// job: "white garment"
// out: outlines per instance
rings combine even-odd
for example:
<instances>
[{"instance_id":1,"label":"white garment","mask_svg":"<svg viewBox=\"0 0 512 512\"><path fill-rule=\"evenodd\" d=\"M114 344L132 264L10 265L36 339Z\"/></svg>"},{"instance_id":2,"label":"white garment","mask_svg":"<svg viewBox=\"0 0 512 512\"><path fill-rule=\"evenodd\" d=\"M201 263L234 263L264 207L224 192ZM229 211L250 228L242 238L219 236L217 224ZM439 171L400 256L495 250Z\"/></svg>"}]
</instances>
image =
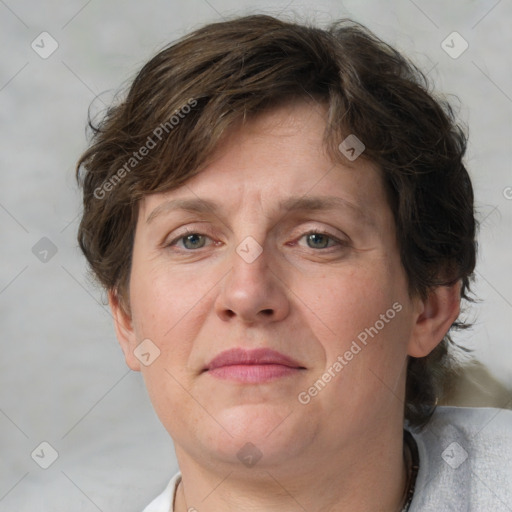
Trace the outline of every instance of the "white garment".
<instances>
[{"instance_id":1,"label":"white garment","mask_svg":"<svg viewBox=\"0 0 512 512\"><path fill-rule=\"evenodd\" d=\"M512 411L492 408L476 408L438 407L433 417L424 430L418 433L411 430L418 446L420 468L417 477L414 497L408 512L512 512ZM177 473L171 480L163 493L147 506L143 512L174 512L172 505L181 474Z\"/></svg>"},{"instance_id":2,"label":"white garment","mask_svg":"<svg viewBox=\"0 0 512 512\"><path fill-rule=\"evenodd\" d=\"M173 506L176 490L181 479L181 473L179 472L174 475L169 483L163 492L148 505L142 512L174 512L174 508Z\"/></svg>"}]
</instances>

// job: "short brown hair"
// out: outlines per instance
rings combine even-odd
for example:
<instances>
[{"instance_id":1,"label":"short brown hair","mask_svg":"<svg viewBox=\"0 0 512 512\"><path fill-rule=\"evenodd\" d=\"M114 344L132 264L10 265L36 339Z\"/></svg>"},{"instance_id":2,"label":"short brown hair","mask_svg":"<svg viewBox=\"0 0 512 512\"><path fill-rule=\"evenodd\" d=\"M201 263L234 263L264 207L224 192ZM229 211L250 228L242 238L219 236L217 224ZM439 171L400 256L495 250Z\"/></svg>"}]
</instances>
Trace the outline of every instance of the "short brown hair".
<instances>
[{"instance_id":1,"label":"short brown hair","mask_svg":"<svg viewBox=\"0 0 512 512\"><path fill-rule=\"evenodd\" d=\"M401 260L408 279L410 293L426 297L431 288L462 281L461 298L468 300L476 257L475 226L472 183L462 162L467 139L448 102L434 97L426 77L416 66L361 25L350 20L338 20L326 30L256 14L205 26L160 51L138 72L124 100L110 107L97 127L90 123L94 139L77 164L77 179L83 187L83 213L78 234L79 244L102 287L116 292L129 310L128 285L139 200L147 194L172 190L200 172L228 127L291 99L313 98L329 106L324 141L333 161L346 159L337 147L346 136L353 133L366 145L362 157L374 162L382 172L395 221ZM444 376L451 366L448 345L452 340L449 333L426 358L409 358L406 391L405 416L413 426L425 426L436 407ZM451 328L467 327L462 321L456 321Z\"/></svg>"}]
</instances>

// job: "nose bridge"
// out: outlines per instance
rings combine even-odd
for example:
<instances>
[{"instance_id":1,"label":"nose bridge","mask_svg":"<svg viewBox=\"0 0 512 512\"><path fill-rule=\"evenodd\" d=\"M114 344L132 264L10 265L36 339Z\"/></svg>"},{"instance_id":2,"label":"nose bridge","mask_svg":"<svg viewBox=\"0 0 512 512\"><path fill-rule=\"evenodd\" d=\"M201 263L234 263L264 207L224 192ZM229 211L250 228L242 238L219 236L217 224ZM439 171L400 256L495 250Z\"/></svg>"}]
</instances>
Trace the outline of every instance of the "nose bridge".
<instances>
[{"instance_id":1,"label":"nose bridge","mask_svg":"<svg viewBox=\"0 0 512 512\"><path fill-rule=\"evenodd\" d=\"M234 217L232 227L235 237L239 241L236 246L232 261L233 267L233 272L246 279L257 279L262 285L267 276L270 256L270 249L267 240L271 226L269 221L270 217L264 213L261 188L251 193L245 194L236 215Z\"/></svg>"},{"instance_id":2,"label":"nose bridge","mask_svg":"<svg viewBox=\"0 0 512 512\"><path fill-rule=\"evenodd\" d=\"M273 258L269 246L266 242L266 232L267 226L254 222L242 224L238 226L257 226L257 229L245 228L245 232L239 228L234 232L241 240L235 247L230 259L231 270L226 277L217 300L217 313L226 317L238 316L246 322L251 323L263 318L280 319L287 311L287 301L285 293L279 281L277 282L271 268Z\"/></svg>"},{"instance_id":3,"label":"nose bridge","mask_svg":"<svg viewBox=\"0 0 512 512\"><path fill-rule=\"evenodd\" d=\"M268 244L262 239L265 235L258 237L263 244L262 246L254 236L250 235L243 237L236 247L231 260L232 269L231 276L231 280L236 282L237 286L245 287L245 286L265 288L269 286L269 253ZM264 245L268 247L264 251Z\"/></svg>"},{"instance_id":4,"label":"nose bridge","mask_svg":"<svg viewBox=\"0 0 512 512\"><path fill-rule=\"evenodd\" d=\"M245 269L245 272L250 272L251 267L246 267L246 265L253 266L252 271L262 271L268 254L263 254L263 247L266 243L268 232L271 226L267 224L269 216L264 214L260 190L255 193L248 195L244 198L234 218L232 227L235 238L240 241L236 244L233 264L238 268Z\"/></svg>"}]
</instances>

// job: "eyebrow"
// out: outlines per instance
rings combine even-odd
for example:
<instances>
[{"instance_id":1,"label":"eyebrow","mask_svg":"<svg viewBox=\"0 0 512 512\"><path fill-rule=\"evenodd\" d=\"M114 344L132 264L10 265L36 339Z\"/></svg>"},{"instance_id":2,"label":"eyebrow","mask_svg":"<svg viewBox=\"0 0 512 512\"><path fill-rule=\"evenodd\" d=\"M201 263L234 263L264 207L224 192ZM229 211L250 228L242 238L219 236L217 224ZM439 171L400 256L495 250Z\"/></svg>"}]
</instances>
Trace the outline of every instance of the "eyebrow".
<instances>
[{"instance_id":1,"label":"eyebrow","mask_svg":"<svg viewBox=\"0 0 512 512\"><path fill-rule=\"evenodd\" d=\"M368 223L374 224L373 220L369 215L367 211L362 209L359 205L337 196L304 196L300 197L290 197L283 200L278 203L278 209L285 212L302 211L332 211L342 209L350 209ZM220 210L221 206L215 202L207 199L195 198L184 198L166 201L155 208L146 219L146 223L149 223L158 216L162 214L177 210L181 210L193 213L212 213L214 214Z\"/></svg>"}]
</instances>

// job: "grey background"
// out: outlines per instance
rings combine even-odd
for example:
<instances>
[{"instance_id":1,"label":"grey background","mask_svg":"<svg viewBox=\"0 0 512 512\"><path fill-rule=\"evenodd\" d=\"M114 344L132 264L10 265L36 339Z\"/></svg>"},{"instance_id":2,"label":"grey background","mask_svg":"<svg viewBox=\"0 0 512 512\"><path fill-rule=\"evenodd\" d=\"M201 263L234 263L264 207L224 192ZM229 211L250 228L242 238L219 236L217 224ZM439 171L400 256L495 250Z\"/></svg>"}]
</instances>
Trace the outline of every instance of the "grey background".
<instances>
[{"instance_id":1,"label":"grey background","mask_svg":"<svg viewBox=\"0 0 512 512\"><path fill-rule=\"evenodd\" d=\"M512 387L512 280L510 272L512 207L511 143L512 85L510 49L512 45L512 4L509 0L466 1L318 1L307 3L298 1L192 0L185 2L152 0L147 2L90 0L31 2L27 0L0 0L0 105L2 150L0 154L0 311L2 339L0 365L0 511L140 511L166 484L177 469L172 443L152 409L140 375L126 368L102 294L86 276L85 264L75 241L81 202L74 180L74 164L86 145L85 130L87 110L97 94L93 112L108 102L117 88L128 79L162 46L203 24L237 14L260 12L278 14L284 11L291 19L314 21L322 25L345 15L361 22L414 59L434 79L438 90L459 97L460 118L470 126L470 142L466 161L474 183L481 230L476 292L482 301L470 311L477 323L472 331L459 338L504 386ZM469 43L469 48L455 60L444 51L440 43L455 30ZM45 30L59 43L56 51L44 60L30 45ZM60 455L47 470L35 463L49 461L51 450L32 452L46 440ZM49 238L57 251L52 256L52 247L42 237Z\"/></svg>"}]
</instances>

